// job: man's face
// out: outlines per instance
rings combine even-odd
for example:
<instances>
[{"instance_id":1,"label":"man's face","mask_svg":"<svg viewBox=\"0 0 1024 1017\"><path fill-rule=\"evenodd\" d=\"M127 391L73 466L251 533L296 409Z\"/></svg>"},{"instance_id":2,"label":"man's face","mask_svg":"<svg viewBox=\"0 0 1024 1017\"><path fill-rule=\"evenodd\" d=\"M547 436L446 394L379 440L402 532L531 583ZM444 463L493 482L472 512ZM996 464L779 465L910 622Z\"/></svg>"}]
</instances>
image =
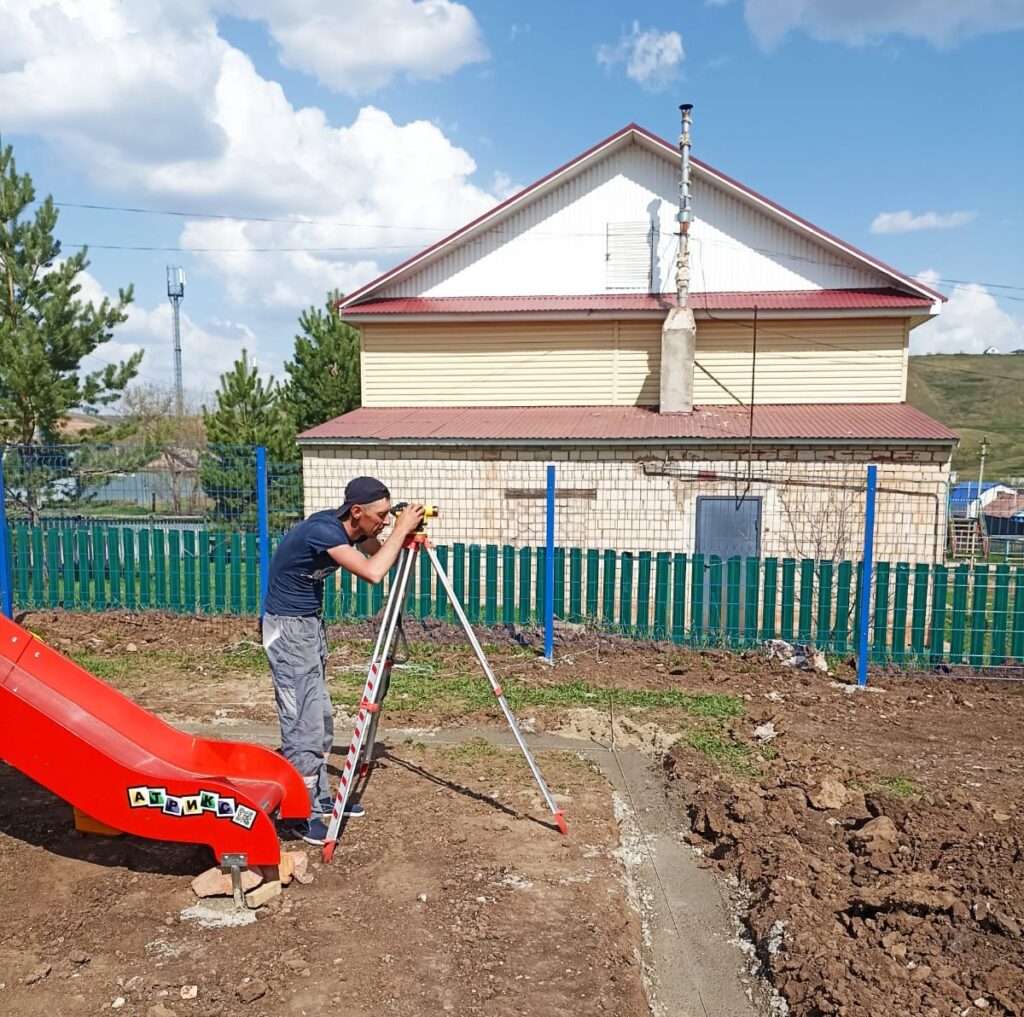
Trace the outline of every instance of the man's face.
<instances>
[{"instance_id":1,"label":"man's face","mask_svg":"<svg viewBox=\"0 0 1024 1017\"><path fill-rule=\"evenodd\" d=\"M391 504L390 498L382 498L375 502L365 505L354 505L351 510L351 517L360 533L370 537L377 537L388 523Z\"/></svg>"}]
</instances>

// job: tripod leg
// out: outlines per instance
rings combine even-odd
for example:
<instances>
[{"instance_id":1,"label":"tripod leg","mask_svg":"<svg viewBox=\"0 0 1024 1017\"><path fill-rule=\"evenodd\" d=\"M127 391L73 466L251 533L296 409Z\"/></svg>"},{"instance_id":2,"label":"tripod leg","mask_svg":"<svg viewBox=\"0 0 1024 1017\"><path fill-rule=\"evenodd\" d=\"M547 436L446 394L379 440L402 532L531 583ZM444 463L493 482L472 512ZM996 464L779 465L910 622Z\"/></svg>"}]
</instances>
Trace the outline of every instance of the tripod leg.
<instances>
[{"instance_id":1,"label":"tripod leg","mask_svg":"<svg viewBox=\"0 0 1024 1017\"><path fill-rule=\"evenodd\" d=\"M399 577L393 596L394 610L397 614L396 631L400 630L412 575L414 575L418 544L410 550L403 551L407 556L407 561L402 562L398 572ZM359 778L366 777L372 762L373 750L381 712L379 708L371 717L360 757ZM384 661L375 702L381 707L389 689L393 659L389 656Z\"/></svg>"},{"instance_id":2,"label":"tripod leg","mask_svg":"<svg viewBox=\"0 0 1024 1017\"><path fill-rule=\"evenodd\" d=\"M557 825L563 834L567 834L567 828L562 812L558 808L524 739L518 724L506 700L502 689L495 677L457 596L432 546L427 542L424 548L442 584L480 664L491 686L495 696L553 816Z\"/></svg>"},{"instance_id":3,"label":"tripod leg","mask_svg":"<svg viewBox=\"0 0 1024 1017\"><path fill-rule=\"evenodd\" d=\"M372 762L373 751L380 717L380 708L371 716L360 758L359 773L360 779L366 776ZM378 697L376 702L381 707L389 689L393 661L389 658L384 663L378 688Z\"/></svg>"},{"instance_id":4,"label":"tripod leg","mask_svg":"<svg viewBox=\"0 0 1024 1017\"><path fill-rule=\"evenodd\" d=\"M417 544L411 548L404 548L396 572L396 582L393 590L389 592L389 601L388 606L391 612L386 619L382 619L382 632L385 627L385 622L392 627L392 637L389 642L388 652L378 659L379 671L379 680L373 701L379 707L371 715L364 738L358 770L360 779L365 777L372 761L372 755L382 706L389 688L393 662L391 652L395 634L401 629L401 623L411 578L415 570Z\"/></svg>"},{"instance_id":5,"label":"tripod leg","mask_svg":"<svg viewBox=\"0 0 1024 1017\"><path fill-rule=\"evenodd\" d=\"M367 731L369 720L380 710L378 699L382 685L383 666L388 657L400 616L399 605L403 602L414 556L408 548L402 551L397 581L389 594L382 620L382 624L357 712L352 738L343 768L322 854L323 861L329 864L335 847L346 805L356 781L357 765Z\"/></svg>"}]
</instances>

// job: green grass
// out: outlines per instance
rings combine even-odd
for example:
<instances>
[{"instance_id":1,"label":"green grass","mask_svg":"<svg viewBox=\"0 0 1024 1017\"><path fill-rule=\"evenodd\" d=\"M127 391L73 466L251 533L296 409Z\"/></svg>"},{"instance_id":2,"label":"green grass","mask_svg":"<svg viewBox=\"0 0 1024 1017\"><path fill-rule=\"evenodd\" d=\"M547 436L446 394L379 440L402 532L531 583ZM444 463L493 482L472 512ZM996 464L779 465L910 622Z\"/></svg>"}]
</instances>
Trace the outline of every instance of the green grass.
<instances>
[{"instance_id":1,"label":"green grass","mask_svg":"<svg viewBox=\"0 0 1024 1017\"><path fill-rule=\"evenodd\" d=\"M743 702L738 698L722 694L693 693L681 690L635 690L594 688L582 681L571 681L542 686L529 686L507 681L502 686L512 710L535 706L545 706L566 708L590 706L601 710L608 707L677 708L694 717L725 719L744 714ZM495 701L489 684L482 674L456 673L440 673L434 665L418 664L418 666L393 670L388 698L388 710L413 710L431 707L445 707L456 713L492 706ZM353 672L332 679L332 700L351 707L358 701L364 682L362 674Z\"/></svg>"},{"instance_id":2,"label":"green grass","mask_svg":"<svg viewBox=\"0 0 1024 1017\"><path fill-rule=\"evenodd\" d=\"M232 668L258 675L263 675L269 673L269 666L265 651L261 645L254 643L240 643L223 651L220 655L224 663Z\"/></svg>"},{"instance_id":3,"label":"green grass","mask_svg":"<svg viewBox=\"0 0 1024 1017\"><path fill-rule=\"evenodd\" d=\"M990 447L985 466L985 476L993 480L1024 475L1024 444L1019 439L1024 430L1024 355L942 355L909 357L907 402L961 434L961 444L953 453L953 468L961 474L961 479L977 479L979 441L987 435Z\"/></svg>"},{"instance_id":4,"label":"green grass","mask_svg":"<svg viewBox=\"0 0 1024 1017\"><path fill-rule=\"evenodd\" d=\"M445 757L455 763L470 765L491 762L508 757L509 753L500 747L492 744L482 737L476 737L460 744L439 750Z\"/></svg>"},{"instance_id":5,"label":"green grass","mask_svg":"<svg viewBox=\"0 0 1024 1017\"><path fill-rule=\"evenodd\" d=\"M703 727L687 731L683 736L682 740L698 753L714 763L738 775L752 775L757 773L757 756L750 746L736 743L726 738L721 731L713 727Z\"/></svg>"},{"instance_id":6,"label":"green grass","mask_svg":"<svg viewBox=\"0 0 1024 1017\"><path fill-rule=\"evenodd\" d=\"M132 668L133 664L128 657L109 657L83 652L67 654L71 660L98 678L103 679L116 679L125 677Z\"/></svg>"},{"instance_id":7,"label":"green grass","mask_svg":"<svg viewBox=\"0 0 1024 1017\"><path fill-rule=\"evenodd\" d=\"M904 798L921 795L921 788L912 781L902 776L890 776L882 778L878 783L878 787L895 797Z\"/></svg>"},{"instance_id":8,"label":"green grass","mask_svg":"<svg viewBox=\"0 0 1024 1017\"><path fill-rule=\"evenodd\" d=\"M909 779L899 775L877 778L869 781L851 780L846 782L846 787L868 793L881 791L889 794L894 797L905 798L922 794L922 788Z\"/></svg>"}]
</instances>

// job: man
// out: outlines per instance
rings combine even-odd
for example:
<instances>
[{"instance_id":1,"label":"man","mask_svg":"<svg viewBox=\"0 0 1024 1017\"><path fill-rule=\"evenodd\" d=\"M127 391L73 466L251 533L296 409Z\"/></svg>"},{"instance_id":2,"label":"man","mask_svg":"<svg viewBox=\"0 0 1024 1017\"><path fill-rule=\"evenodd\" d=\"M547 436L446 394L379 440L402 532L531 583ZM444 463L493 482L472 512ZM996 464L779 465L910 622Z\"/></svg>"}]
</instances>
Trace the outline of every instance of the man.
<instances>
[{"instance_id":1,"label":"man","mask_svg":"<svg viewBox=\"0 0 1024 1017\"><path fill-rule=\"evenodd\" d=\"M326 682L327 643L322 616L324 578L341 567L373 585L379 584L398 559L404 539L420 525L424 516L423 505L408 505L398 517L390 536L382 545L377 539L387 523L391 505L389 489L373 477L357 477L347 485L340 509L320 511L293 527L282 540L271 558L263 624L263 644L268 657L280 723L282 752L303 776L310 795L311 817L293 825L293 832L312 845L325 843L333 801L327 779L327 758L333 743L333 710ZM362 815L362 806L352 805L345 815Z\"/></svg>"}]
</instances>

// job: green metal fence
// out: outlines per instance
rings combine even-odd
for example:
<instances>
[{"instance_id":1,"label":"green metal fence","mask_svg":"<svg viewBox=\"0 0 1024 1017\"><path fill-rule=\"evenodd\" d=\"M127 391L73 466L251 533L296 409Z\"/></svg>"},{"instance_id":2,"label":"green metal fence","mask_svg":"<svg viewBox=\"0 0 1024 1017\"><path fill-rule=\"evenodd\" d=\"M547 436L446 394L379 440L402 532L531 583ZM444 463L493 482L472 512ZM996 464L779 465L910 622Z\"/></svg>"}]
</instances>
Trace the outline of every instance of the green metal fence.
<instances>
[{"instance_id":1,"label":"green metal fence","mask_svg":"<svg viewBox=\"0 0 1024 1017\"><path fill-rule=\"evenodd\" d=\"M554 612L563 622L636 638L740 649L774 638L811 644L837 657L854 653L858 637L859 563L766 558L722 559L692 555L556 547ZM107 526L33 526L19 523L13 527L11 574L16 577L15 602L18 608L163 610L182 613L250 615L259 614L259 558L256 534L195 528ZM948 567L936 565L876 562L869 639L872 662L914 667L948 663L982 667L1024 662L1024 569L1003 564ZM454 544L437 550L471 621L486 625L540 623L545 595L545 548ZM326 581L325 614L329 621L369 619L381 609L387 585L372 587L342 570ZM423 556L409 586L408 614L420 618L454 618L446 596Z\"/></svg>"}]
</instances>

